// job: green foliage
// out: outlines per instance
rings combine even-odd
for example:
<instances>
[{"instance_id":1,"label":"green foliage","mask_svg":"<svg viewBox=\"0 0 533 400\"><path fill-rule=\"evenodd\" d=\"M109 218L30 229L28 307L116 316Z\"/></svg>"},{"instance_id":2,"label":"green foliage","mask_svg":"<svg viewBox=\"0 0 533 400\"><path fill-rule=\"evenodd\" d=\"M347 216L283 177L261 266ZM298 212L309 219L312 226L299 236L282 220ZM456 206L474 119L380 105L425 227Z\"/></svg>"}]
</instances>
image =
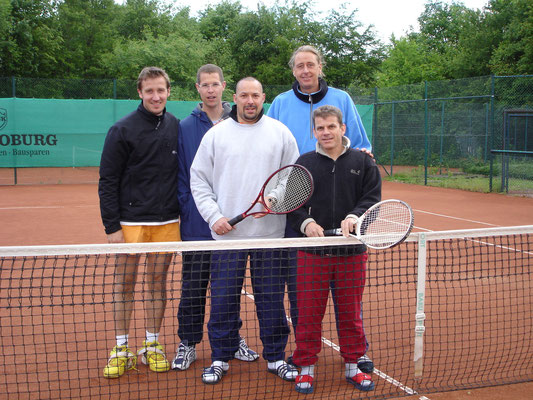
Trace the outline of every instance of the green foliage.
<instances>
[{"instance_id":1,"label":"green foliage","mask_svg":"<svg viewBox=\"0 0 533 400\"><path fill-rule=\"evenodd\" d=\"M493 29L501 34L500 40L491 57L490 62L491 68L494 73L503 75L508 74L531 74L533 70L533 3L529 0L492 0L489 4L490 14L487 15L487 22Z\"/></svg>"},{"instance_id":2,"label":"green foliage","mask_svg":"<svg viewBox=\"0 0 533 400\"><path fill-rule=\"evenodd\" d=\"M113 11L117 7L112 0L65 0L59 6L59 12L58 16L61 33L63 38L67 38L62 46L63 56L62 66L58 72L64 77L102 77L101 58L113 49L113 40L109 39L115 37Z\"/></svg>"},{"instance_id":3,"label":"green foliage","mask_svg":"<svg viewBox=\"0 0 533 400\"><path fill-rule=\"evenodd\" d=\"M533 3L529 0L490 0L484 10L471 10L458 1L450 3L439 0L428 0L419 18L420 30L395 39L386 47L380 42L371 26L366 26L358 19L357 11L349 12L342 6L318 17L312 10L310 3L285 0L271 7L259 3L256 10L244 11L239 0L224 0L214 5L209 5L194 18L189 15L189 9L174 6L175 2L154 0L126 0L122 5L110 0L0 0L0 76L132 79L147 62L171 68L176 80L194 82L196 68L205 63L215 63L223 68L228 82L233 82L247 75L255 76L266 85L290 85L294 79L287 64L293 50L304 44L314 45L323 51L327 65L324 71L329 84L362 93L360 88L387 87L494 74L529 74L533 69Z\"/></svg>"},{"instance_id":4,"label":"green foliage","mask_svg":"<svg viewBox=\"0 0 533 400\"><path fill-rule=\"evenodd\" d=\"M423 45L414 40L410 40L405 38L393 41L393 45L390 49L387 59L382 63L380 72L378 75L378 86L385 87L398 86L417 83L417 82L443 79L444 72L443 70L442 57L435 53L428 53Z\"/></svg>"},{"instance_id":5,"label":"green foliage","mask_svg":"<svg viewBox=\"0 0 533 400\"><path fill-rule=\"evenodd\" d=\"M328 83L334 86L347 87L351 84L356 83L361 86L370 87L375 84L375 71L380 66L385 54L385 48L376 38L375 32L370 28L363 29L363 24L356 19L356 12L347 13L342 6L340 11L334 10L330 11L321 29L317 29L315 41L323 51L327 66L325 70Z\"/></svg>"},{"instance_id":6,"label":"green foliage","mask_svg":"<svg viewBox=\"0 0 533 400\"><path fill-rule=\"evenodd\" d=\"M12 0L9 4L2 0L0 10L0 26L1 38L0 47L2 51L0 65L0 74L6 76L15 74L25 76L37 76L46 77L54 74L61 63L62 57L61 47L64 42L58 29L56 13L57 9L55 1Z\"/></svg>"}]
</instances>

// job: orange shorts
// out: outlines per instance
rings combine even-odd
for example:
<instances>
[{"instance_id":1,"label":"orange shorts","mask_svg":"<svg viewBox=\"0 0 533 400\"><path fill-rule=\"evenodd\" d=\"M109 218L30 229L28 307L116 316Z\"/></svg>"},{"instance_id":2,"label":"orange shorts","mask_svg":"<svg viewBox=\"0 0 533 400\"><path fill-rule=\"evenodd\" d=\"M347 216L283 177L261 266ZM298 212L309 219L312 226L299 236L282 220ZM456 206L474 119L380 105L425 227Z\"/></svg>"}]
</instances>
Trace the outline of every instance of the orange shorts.
<instances>
[{"instance_id":1,"label":"orange shorts","mask_svg":"<svg viewBox=\"0 0 533 400\"><path fill-rule=\"evenodd\" d=\"M130 243L153 242L162 242L181 241L179 223L177 222L161 225L123 225L122 228L125 242Z\"/></svg>"}]
</instances>

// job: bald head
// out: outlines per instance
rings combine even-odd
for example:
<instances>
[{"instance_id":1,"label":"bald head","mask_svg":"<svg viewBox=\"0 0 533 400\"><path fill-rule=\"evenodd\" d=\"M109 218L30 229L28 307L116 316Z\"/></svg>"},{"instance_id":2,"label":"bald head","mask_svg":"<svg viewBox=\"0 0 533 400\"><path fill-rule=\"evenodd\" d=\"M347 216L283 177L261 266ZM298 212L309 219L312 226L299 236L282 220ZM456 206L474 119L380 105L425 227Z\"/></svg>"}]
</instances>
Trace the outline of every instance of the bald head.
<instances>
[{"instance_id":1,"label":"bald head","mask_svg":"<svg viewBox=\"0 0 533 400\"><path fill-rule=\"evenodd\" d=\"M253 83L257 84L260 92L263 93L263 90L262 85L256 78L252 77L245 77L238 81L236 87L236 93L238 93L243 83Z\"/></svg>"},{"instance_id":2,"label":"bald head","mask_svg":"<svg viewBox=\"0 0 533 400\"><path fill-rule=\"evenodd\" d=\"M237 112L238 122L244 124L255 124L260 118L265 98L261 83L256 79L252 77L246 77L239 81L236 86L236 91L234 95L234 101L237 107Z\"/></svg>"}]
</instances>

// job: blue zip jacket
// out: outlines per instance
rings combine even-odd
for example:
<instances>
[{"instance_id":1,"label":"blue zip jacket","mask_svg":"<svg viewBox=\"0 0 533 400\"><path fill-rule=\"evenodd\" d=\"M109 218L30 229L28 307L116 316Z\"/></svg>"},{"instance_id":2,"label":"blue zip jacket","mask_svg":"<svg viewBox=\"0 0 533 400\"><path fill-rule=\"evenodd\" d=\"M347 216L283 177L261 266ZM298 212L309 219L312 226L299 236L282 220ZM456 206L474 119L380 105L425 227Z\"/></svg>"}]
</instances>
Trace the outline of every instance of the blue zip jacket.
<instances>
[{"instance_id":1,"label":"blue zip jacket","mask_svg":"<svg viewBox=\"0 0 533 400\"><path fill-rule=\"evenodd\" d=\"M185 241L208 240L213 240L209 226L200 215L196 207L190 188L190 168L202 139L206 132L214 125L199 104L188 117L180 121L179 128L180 132L178 136L178 199L181 207L180 222L181 239ZM231 105L227 102L223 102L223 114L222 119L227 119L231 110Z\"/></svg>"},{"instance_id":2,"label":"blue zip jacket","mask_svg":"<svg viewBox=\"0 0 533 400\"><path fill-rule=\"evenodd\" d=\"M319 91L310 95L300 92L297 80L293 85L292 90L279 94L272 103L268 111L267 115L282 122L289 128L296 139L300 154L316 150L316 140L312 131L312 112L321 105L330 105L338 107L342 111L343 117L343 121L346 125L346 135L349 139L353 148L365 148L371 151L371 145L369 141L360 117L350 96L344 91L328 86L324 79L319 79L320 89Z\"/></svg>"}]
</instances>

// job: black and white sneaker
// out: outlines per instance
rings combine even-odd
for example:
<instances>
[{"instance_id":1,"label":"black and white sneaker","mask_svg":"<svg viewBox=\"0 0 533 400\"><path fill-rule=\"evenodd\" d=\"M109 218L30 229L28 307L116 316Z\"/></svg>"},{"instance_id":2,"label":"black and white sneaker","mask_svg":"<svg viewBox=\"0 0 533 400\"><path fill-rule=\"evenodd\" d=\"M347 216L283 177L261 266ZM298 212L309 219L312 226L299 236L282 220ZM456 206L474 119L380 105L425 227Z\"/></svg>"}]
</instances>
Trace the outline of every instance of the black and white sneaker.
<instances>
[{"instance_id":1,"label":"black and white sneaker","mask_svg":"<svg viewBox=\"0 0 533 400\"><path fill-rule=\"evenodd\" d=\"M204 369L202 376L202 382L206 384L216 384L220 382L222 378L227 372L229 369L229 365L227 362L219 361L214 361L210 367Z\"/></svg>"},{"instance_id":2,"label":"black and white sneaker","mask_svg":"<svg viewBox=\"0 0 533 400\"><path fill-rule=\"evenodd\" d=\"M374 368L374 365L372 360L366 355L366 354L357 359L357 364L358 368L363 372L368 374L373 372Z\"/></svg>"},{"instance_id":3,"label":"black and white sneaker","mask_svg":"<svg viewBox=\"0 0 533 400\"><path fill-rule=\"evenodd\" d=\"M256 352L250 349L247 344L244 337L240 337L239 349L236 351L234 357L239 360L244 361L251 362L256 360L260 357L259 356Z\"/></svg>"},{"instance_id":4,"label":"black and white sneaker","mask_svg":"<svg viewBox=\"0 0 533 400\"><path fill-rule=\"evenodd\" d=\"M194 346L189 346L187 340L183 340L178 347L176 355L172 363L172 370L187 370L190 366L196 359L196 351Z\"/></svg>"},{"instance_id":5,"label":"black and white sneaker","mask_svg":"<svg viewBox=\"0 0 533 400\"><path fill-rule=\"evenodd\" d=\"M298 374L298 370L293 367L285 362L284 359L276 362L268 362L267 370L271 373L276 375L282 379L286 381L295 381Z\"/></svg>"}]
</instances>

